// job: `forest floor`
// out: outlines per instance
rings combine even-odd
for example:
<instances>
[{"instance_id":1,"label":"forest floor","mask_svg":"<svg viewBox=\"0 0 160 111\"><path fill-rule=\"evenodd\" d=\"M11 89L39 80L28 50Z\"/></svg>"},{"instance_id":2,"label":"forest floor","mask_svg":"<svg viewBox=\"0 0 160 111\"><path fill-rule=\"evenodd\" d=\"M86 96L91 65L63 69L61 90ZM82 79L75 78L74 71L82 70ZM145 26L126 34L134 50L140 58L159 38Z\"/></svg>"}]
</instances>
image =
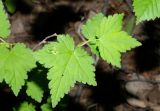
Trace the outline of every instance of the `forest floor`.
<instances>
[{"instance_id":1,"label":"forest floor","mask_svg":"<svg viewBox=\"0 0 160 111\"><path fill-rule=\"evenodd\" d=\"M139 40L143 45L126 53L122 57L122 68L120 69L115 68L99 58L96 65L96 73L97 87L93 87L86 85L78 83L76 85L70 92L68 96L63 99L69 98L69 102L63 104L64 110L59 107L54 110L61 111L59 110L70 111L160 111L160 20L157 19L156 21L145 22L137 25L132 29L132 36ZM17 9L14 14L10 14L11 28L12 32L10 38L7 40L10 42L21 42L25 43L28 47L32 49L40 43L46 37L55 33L60 34L68 33L74 37L76 44L84 40L80 32L81 25L90 17L99 12L103 12L107 16L116 13L125 13L124 24L124 30L127 23L131 22L133 15L132 9L131 0L107 0L106 4L103 0L41 0L35 0L35 2L28 2L28 0L20 0L17 5ZM8 107L15 103L15 98L12 94L8 93L8 89L1 86L0 91L0 102L3 107L7 107L6 111L10 110ZM42 47L41 45L37 50Z\"/></svg>"}]
</instances>

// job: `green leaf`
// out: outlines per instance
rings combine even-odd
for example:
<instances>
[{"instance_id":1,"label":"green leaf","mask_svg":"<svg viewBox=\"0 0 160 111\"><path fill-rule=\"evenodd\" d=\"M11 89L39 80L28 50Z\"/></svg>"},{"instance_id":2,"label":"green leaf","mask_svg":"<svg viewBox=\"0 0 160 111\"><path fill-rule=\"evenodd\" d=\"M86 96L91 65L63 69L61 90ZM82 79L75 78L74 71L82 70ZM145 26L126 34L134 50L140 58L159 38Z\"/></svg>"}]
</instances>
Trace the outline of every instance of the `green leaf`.
<instances>
[{"instance_id":1,"label":"green leaf","mask_svg":"<svg viewBox=\"0 0 160 111\"><path fill-rule=\"evenodd\" d=\"M41 108L42 111L53 111L53 109L52 109L50 104L48 103L46 103L42 105Z\"/></svg>"},{"instance_id":2,"label":"green leaf","mask_svg":"<svg viewBox=\"0 0 160 111\"><path fill-rule=\"evenodd\" d=\"M4 9L4 7L2 1L3 0L0 0L0 37L5 38L7 38L9 36L10 32L10 25L7 14Z\"/></svg>"},{"instance_id":3,"label":"green leaf","mask_svg":"<svg viewBox=\"0 0 160 111\"><path fill-rule=\"evenodd\" d=\"M43 95L44 92L42 88L41 90L41 87L34 82L33 81L31 82L27 82L27 88L26 92L28 96L32 96L30 97L34 99L38 102L41 102Z\"/></svg>"},{"instance_id":4,"label":"green leaf","mask_svg":"<svg viewBox=\"0 0 160 111\"><path fill-rule=\"evenodd\" d=\"M120 67L121 67L121 53L131 49L132 48L136 47L141 45L141 43L137 41L126 33L127 32L122 31L122 24L123 14L116 14L112 16L108 16L107 18L101 13L98 14L87 21L86 26L85 24L82 28L82 31L83 35L87 38L92 49L95 53L99 52L101 57L109 63L110 63L115 66ZM95 52L96 49L97 52Z\"/></svg>"},{"instance_id":5,"label":"green leaf","mask_svg":"<svg viewBox=\"0 0 160 111\"><path fill-rule=\"evenodd\" d=\"M75 48L73 39L68 35L59 35L58 38L58 42L54 42L47 45L42 49L37 52L36 55L37 60L46 67L50 69L48 73L47 78L50 80L49 85L51 95L52 105L54 107L56 106L62 97L64 97L64 94L68 93L71 87L73 87L76 81L89 84L90 85L96 85L94 70L95 72L95 69L93 65L93 59L80 47L76 47Z\"/></svg>"},{"instance_id":6,"label":"green leaf","mask_svg":"<svg viewBox=\"0 0 160 111\"><path fill-rule=\"evenodd\" d=\"M35 108L35 106L31 104L26 103L28 102L23 102L20 106L18 110L19 111L36 111Z\"/></svg>"},{"instance_id":7,"label":"green leaf","mask_svg":"<svg viewBox=\"0 0 160 111\"><path fill-rule=\"evenodd\" d=\"M0 82L2 82L2 80L6 80L5 81L11 88L16 96L17 96L21 88L24 84L28 76L27 77L27 72L29 71L36 66L36 62L34 58L31 50L25 47L25 45L17 43L11 50L3 45L0 45L0 63Z\"/></svg>"},{"instance_id":8,"label":"green leaf","mask_svg":"<svg viewBox=\"0 0 160 111\"><path fill-rule=\"evenodd\" d=\"M137 23L147 20L147 21L152 20L153 20L158 17L160 17L160 0L134 0L133 3L134 11L137 18Z\"/></svg>"},{"instance_id":9,"label":"green leaf","mask_svg":"<svg viewBox=\"0 0 160 111\"><path fill-rule=\"evenodd\" d=\"M12 15L16 10L16 0L5 0L5 4L7 8L8 12L10 12Z\"/></svg>"}]
</instances>

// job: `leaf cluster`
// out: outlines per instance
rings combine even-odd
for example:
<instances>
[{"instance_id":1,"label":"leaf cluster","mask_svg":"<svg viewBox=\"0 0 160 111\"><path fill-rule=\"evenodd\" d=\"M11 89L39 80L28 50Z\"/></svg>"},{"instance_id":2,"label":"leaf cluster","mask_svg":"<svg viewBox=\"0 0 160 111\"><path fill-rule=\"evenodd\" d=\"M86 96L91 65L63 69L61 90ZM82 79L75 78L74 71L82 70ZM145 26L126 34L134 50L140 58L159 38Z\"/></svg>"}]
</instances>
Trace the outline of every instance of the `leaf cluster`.
<instances>
[{"instance_id":1,"label":"leaf cluster","mask_svg":"<svg viewBox=\"0 0 160 111\"><path fill-rule=\"evenodd\" d=\"M0 1L0 35L2 43L0 43L0 82L5 81L11 88L14 94L17 96L24 85L26 86L26 94L36 101L41 103L43 97L45 92L44 91L39 84L32 80L27 82L28 76L28 72L36 67L36 62L38 62L48 69L47 78L49 81L48 88L49 86L51 97L51 101L46 103L42 104L41 109L43 111L51 111L51 103L53 108L57 105L61 98L70 91L71 87L74 87L75 83L79 82L90 85L96 86L95 71L94 61L92 57L82 46L86 44L91 48L92 52L114 66L120 68L121 66L121 54L132 49L141 45L136 39L129 35L122 29L123 23L124 14L117 14L111 15L107 17L101 13L97 14L88 20L83 26L81 30L84 37L85 37L86 41L77 45L75 45L73 38L69 35L57 35L57 41L55 41L45 45L42 49L34 52L21 43L11 44L6 42L1 38L7 38L10 34L10 25L7 13L5 12L3 3L4 2ZM137 23L147 20L155 19L156 17L160 17L160 0L134 0L133 5L134 11L137 18ZM18 109L18 111L35 111L35 106L27 102L23 102ZM13 12L15 11L14 7L10 7L9 11ZM11 4L10 0L6 0L9 6L10 2Z\"/></svg>"}]
</instances>

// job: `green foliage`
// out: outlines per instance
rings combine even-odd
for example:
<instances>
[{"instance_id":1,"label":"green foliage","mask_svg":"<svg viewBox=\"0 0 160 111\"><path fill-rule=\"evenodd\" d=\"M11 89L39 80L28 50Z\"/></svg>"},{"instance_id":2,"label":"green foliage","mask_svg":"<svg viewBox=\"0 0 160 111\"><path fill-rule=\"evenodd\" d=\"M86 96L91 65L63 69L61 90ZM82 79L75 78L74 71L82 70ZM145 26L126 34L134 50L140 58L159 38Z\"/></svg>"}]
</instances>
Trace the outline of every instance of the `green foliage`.
<instances>
[{"instance_id":1,"label":"green foliage","mask_svg":"<svg viewBox=\"0 0 160 111\"><path fill-rule=\"evenodd\" d=\"M48 102L42 105L41 106L41 110L44 111L53 111L52 107L51 109L51 104L52 103Z\"/></svg>"},{"instance_id":2,"label":"green foliage","mask_svg":"<svg viewBox=\"0 0 160 111\"><path fill-rule=\"evenodd\" d=\"M134 11L137 18L137 23L141 22L145 20L152 20L150 19L154 20L156 17L160 17L160 0L134 0L133 3Z\"/></svg>"},{"instance_id":3,"label":"green foliage","mask_svg":"<svg viewBox=\"0 0 160 111\"><path fill-rule=\"evenodd\" d=\"M94 70L95 72L95 69L93 65L93 59L80 47L76 47L72 38L68 35L60 35L57 37L59 41L51 43L47 45L42 49L35 53L37 60L47 68L50 68L48 73L47 78L50 80L49 85L51 95L52 105L54 108L60 100L64 95L64 94L68 93L71 87L73 87L76 81L89 84L90 85L96 85Z\"/></svg>"},{"instance_id":4,"label":"green foliage","mask_svg":"<svg viewBox=\"0 0 160 111\"><path fill-rule=\"evenodd\" d=\"M26 80L28 76L27 77L27 72L29 71L36 66L35 62L36 62L34 58L33 59L32 51L25 47L25 45L21 44L17 44L12 48L11 49L7 47L3 44L1 44L0 47L0 59L0 82L2 82L4 80L11 88L16 96L17 96L21 88L25 83L25 79Z\"/></svg>"},{"instance_id":5,"label":"green foliage","mask_svg":"<svg viewBox=\"0 0 160 111\"><path fill-rule=\"evenodd\" d=\"M4 7L2 1L3 0L0 0L0 37L5 38L7 38L8 37L10 33L10 29L8 28L10 28L10 24L8 18L8 17L4 9Z\"/></svg>"},{"instance_id":6,"label":"green foliage","mask_svg":"<svg viewBox=\"0 0 160 111\"><path fill-rule=\"evenodd\" d=\"M123 14L115 14L111 16L106 17L101 13L96 15L87 21L87 22L82 28L82 32L84 36L87 40L77 46L74 43L73 39L68 35L57 35L57 42L51 42L39 50L34 53L23 44L18 43L14 45L6 42L1 38L7 38L10 33L10 25L7 14L4 9L2 1L0 1L0 35L2 43L0 43L0 82L4 81L10 86L13 91L13 93L17 96L20 90L25 83L28 77L27 72L36 67L36 60L43 65L48 69L47 78L49 80L49 86L51 97L51 101L41 105L41 111L52 111L51 104L52 102L52 107L56 106L62 97L69 92L71 87L73 87L76 82L81 82L85 84L96 86L97 84L95 78L95 68L93 65L94 62L92 58L82 47L84 44L88 43L91 48L92 52L100 56L109 63L117 67L121 68L121 54L142 44L130 36L124 31L122 29ZM134 10L137 17L137 23L146 20L155 19L156 17L160 17L160 0L134 0ZM27 87L26 94L37 102L41 102L43 97L44 89L40 88L44 85L39 86L37 80L33 80L26 83ZM15 5L15 0L5 0L6 7L10 13L14 13L16 8ZM35 106L34 106L25 102L20 105L19 111L35 111ZM126 26L127 32L131 33L135 22L134 18ZM39 80L42 83L47 85L48 81L46 83ZM35 74L31 77L36 77ZM37 75L39 76L43 78L42 75Z\"/></svg>"},{"instance_id":7,"label":"green foliage","mask_svg":"<svg viewBox=\"0 0 160 111\"><path fill-rule=\"evenodd\" d=\"M16 10L16 0L5 0L5 4L7 8L8 12L10 12L12 15Z\"/></svg>"},{"instance_id":8,"label":"green foliage","mask_svg":"<svg viewBox=\"0 0 160 111\"><path fill-rule=\"evenodd\" d=\"M35 106L31 104L26 103L28 102L23 102L20 106L18 110L19 111L36 111L35 108Z\"/></svg>"},{"instance_id":9,"label":"green foliage","mask_svg":"<svg viewBox=\"0 0 160 111\"><path fill-rule=\"evenodd\" d=\"M43 104L41 107L41 110L44 111L52 111L52 109L49 104L45 103L47 104Z\"/></svg>"},{"instance_id":10,"label":"green foliage","mask_svg":"<svg viewBox=\"0 0 160 111\"><path fill-rule=\"evenodd\" d=\"M33 81L31 82L27 82L27 88L26 92L28 96L32 96L30 97L32 98L38 102L41 102L43 95L44 92L41 87L34 82Z\"/></svg>"},{"instance_id":11,"label":"green foliage","mask_svg":"<svg viewBox=\"0 0 160 111\"><path fill-rule=\"evenodd\" d=\"M101 13L98 14L87 21L86 26L85 24L82 28L82 32L86 38L87 38L92 49L97 54L98 54L97 52L99 51L101 57L109 63L110 63L115 66L120 67L121 67L121 54L119 53L125 52L130 49L141 45L141 43L137 41L126 33L127 32L122 31L122 24L123 14L115 14L112 16L108 16L107 18ZM95 50L98 49L98 51Z\"/></svg>"}]
</instances>

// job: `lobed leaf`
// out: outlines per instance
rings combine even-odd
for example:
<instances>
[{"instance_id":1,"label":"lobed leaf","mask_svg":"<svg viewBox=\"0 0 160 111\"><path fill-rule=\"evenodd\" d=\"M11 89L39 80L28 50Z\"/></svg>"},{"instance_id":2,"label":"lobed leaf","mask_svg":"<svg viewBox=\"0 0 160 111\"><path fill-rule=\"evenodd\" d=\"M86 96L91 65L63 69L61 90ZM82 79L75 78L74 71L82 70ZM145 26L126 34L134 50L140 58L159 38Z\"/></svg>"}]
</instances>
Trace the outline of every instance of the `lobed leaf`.
<instances>
[{"instance_id":1,"label":"lobed leaf","mask_svg":"<svg viewBox=\"0 0 160 111\"><path fill-rule=\"evenodd\" d=\"M72 38L68 35L59 35L58 37L58 41L56 42L51 43L47 45L42 49L35 53L37 59L42 65L43 63L45 67L50 68L48 74L47 73L47 78L50 80L49 85L51 96L52 102L52 106L55 107L63 96L68 93L71 87L73 87L76 81L89 84L90 85L96 85L94 70L95 72L95 69L93 65L93 60L82 48L74 46L74 42Z\"/></svg>"},{"instance_id":2,"label":"lobed leaf","mask_svg":"<svg viewBox=\"0 0 160 111\"><path fill-rule=\"evenodd\" d=\"M11 88L16 96L17 96L21 88L25 83L25 79L26 80L28 76L27 77L27 72L29 71L36 66L36 62L32 54L32 51L29 49L25 47L25 45L18 43L11 49L10 49L4 45L0 45L0 63L0 82L2 82L4 80Z\"/></svg>"},{"instance_id":3,"label":"lobed leaf","mask_svg":"<svg viewBox=\"0 0 160 111\"><path fill-rule=\"evenodd\" d=\"M82 27L82 32L84 36L88 39L91 49L97 54L101 53L100 54L100 56L109 63L110 63L115 66L120 67L121 67L121 53L131 49L132 48L136 47L141 45L141 43L127 34L126 32L122 31L122 24L123 14L115 14L112 16L105 17L102 13L100 13L88 20L86 24Z\"/></svg>"}]
</instances>

